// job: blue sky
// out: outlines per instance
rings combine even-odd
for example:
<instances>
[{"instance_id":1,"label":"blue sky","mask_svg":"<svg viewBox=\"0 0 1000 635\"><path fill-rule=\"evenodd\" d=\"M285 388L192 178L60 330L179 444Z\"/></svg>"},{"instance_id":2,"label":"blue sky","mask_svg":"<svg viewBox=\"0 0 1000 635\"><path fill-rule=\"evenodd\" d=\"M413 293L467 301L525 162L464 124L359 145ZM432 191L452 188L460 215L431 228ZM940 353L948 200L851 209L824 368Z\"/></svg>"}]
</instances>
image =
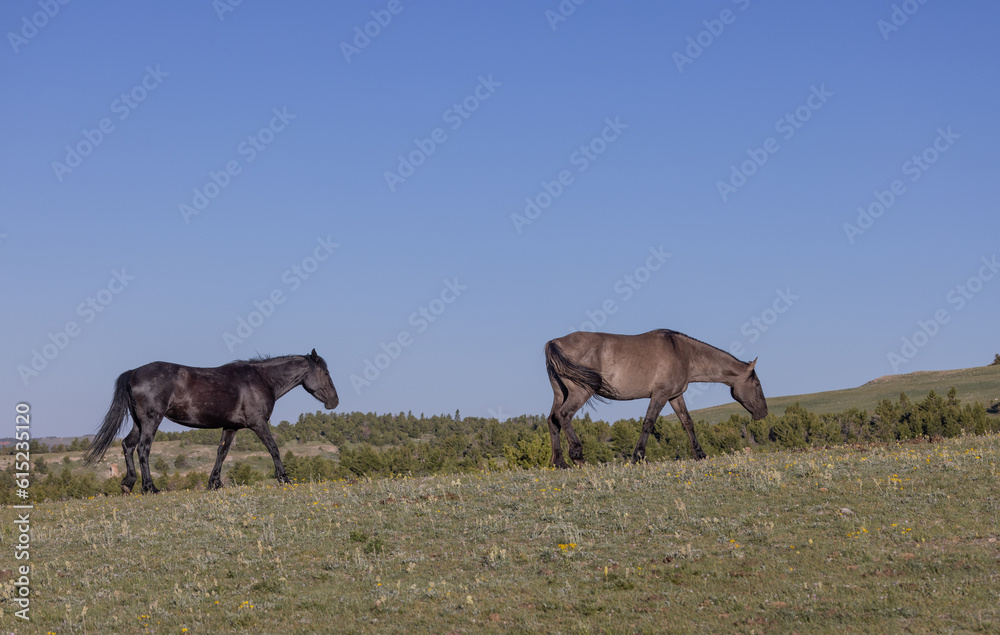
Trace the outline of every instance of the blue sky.
<instances>
[{"instance_id":1,"label":"blue sky","mask_svg":"<svg viewBox=\"0 0 1000 635\"><path fill-rule=\"evenodd\" d=\"M998 7L945 2L714 2L708 3L512 2L490 5L469 2L229 3L95 3L16 0L1 8L3 90L0 225L4 336L0 345L3 404L31 403L34 436L90 434L101 421L118 374L156 359L206 367L256 355L318 352L327 359L345 411L452 413L480 416L547 413L552 399L541 352L545 341L585 327L627 334L668 327L753 359L768 396L847 388L889 373L986 365L1000 348L997 338L997 116ZM322 407L301 389L279 400L271 423ZM687 397L692 409L729 401L728 389L719 386ZM598 405L601 418L640 417L646 403Z\"/></svg>"}]
</instances>

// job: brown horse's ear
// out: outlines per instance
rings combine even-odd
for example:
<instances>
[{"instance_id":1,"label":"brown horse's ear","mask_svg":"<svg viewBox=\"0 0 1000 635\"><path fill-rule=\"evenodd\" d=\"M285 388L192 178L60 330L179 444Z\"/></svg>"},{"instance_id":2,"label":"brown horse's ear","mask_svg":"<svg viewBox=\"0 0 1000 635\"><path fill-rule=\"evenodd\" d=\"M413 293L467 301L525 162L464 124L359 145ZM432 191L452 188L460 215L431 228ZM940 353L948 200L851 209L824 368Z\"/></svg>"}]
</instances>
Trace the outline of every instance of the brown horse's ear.
<instances>
[{"instance_id":1,"label":"brown horse's ear","mask_svg":"<svg viewBox=\"0 0 1000 635\"><path fill-rule=\"evenodd\" d=\"M746 374L748 375L753 371L758 358L756 358L751 362L750 362L747 368Z\"/></svg>"}]
</instances>

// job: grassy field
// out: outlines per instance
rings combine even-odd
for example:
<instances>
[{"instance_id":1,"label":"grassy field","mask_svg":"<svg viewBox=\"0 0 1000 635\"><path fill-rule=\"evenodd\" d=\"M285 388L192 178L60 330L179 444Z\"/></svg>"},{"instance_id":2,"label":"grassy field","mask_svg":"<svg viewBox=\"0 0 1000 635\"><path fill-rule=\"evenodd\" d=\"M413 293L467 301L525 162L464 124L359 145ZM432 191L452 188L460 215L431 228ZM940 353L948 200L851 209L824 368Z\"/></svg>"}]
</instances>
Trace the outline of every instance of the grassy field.
<instances>
[{"instance_id":1,"label":"grassy field","mask_svg":"<svg viewBox=\"0 0 1000 635\"><path fill-rule=\"evenodd\" d=\"M767 398L769 410L775 413L783 413L786 407L798 402L808 410L818 413L838 412L852 408L872 412L881 399L897 401L901 392L905 392L912 398L921 399L932 389L942 396L947 394L951 386L956 388L958 398L964 403L980 402L988 407L1000 400L1000 365L981 367L942 371L923 371L902 375L893 375L878 378L856 388L807 394ZM693 411L691 415L696 420L702 419L710 423L727 420L733 414L742 414L746 412L739 404L732 402L727 404Z\"/></svg>"},{"instance_id":2,"label":"grassy field","mask_svg":"<svg viewBox=\"0 0 1000 635\"><path fill-rule=\"evenodd\" d=\"M564 471L538 470L276 486L273 482L212 492L173 492L39 504L31 513L31 625L13 617L14 605L4 600L0 631L20 633L592 632L997 632L1000 628L1000 435L924 443L797 452L743 453L705 460L631 465L614 464ZM14 509L0 509L4 562L14 563ZM0 592L6 599L15 591L11 579L3 580Z\"/></svg>"}]
</instances>

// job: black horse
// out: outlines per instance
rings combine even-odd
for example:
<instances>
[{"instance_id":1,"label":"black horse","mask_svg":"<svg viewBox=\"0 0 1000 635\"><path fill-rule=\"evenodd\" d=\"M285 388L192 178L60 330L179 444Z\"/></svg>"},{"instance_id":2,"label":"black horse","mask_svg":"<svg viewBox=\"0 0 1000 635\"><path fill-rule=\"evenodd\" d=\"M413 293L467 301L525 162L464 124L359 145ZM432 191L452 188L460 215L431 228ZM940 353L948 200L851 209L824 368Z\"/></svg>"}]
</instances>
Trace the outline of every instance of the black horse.
<instances>
[{"instance_id":1,"label":"black horse","mask_svg":"<svg viewBox=\"0 0 1000 635\"><path fill-rule=\"evenodd\" d=\"M237 361L215 368L197 368L162 362L154 362L123 373L117 379L112 403L96 436L85 455L87 465L100 461L130 414L134 427L122 443L128 472L121 482L122 491L129 494L137 478L132 454L138 448L143 492L156 492L148 464L150 450L156 431L164 416L177 423L194 428L223 428L216 461L208 485L215 490L222 486L221 469L237 429L248 428L255 432L268 450L274 462L276 479L283 484L289 482L269 426L269 419L276 400L300 384L328 409L335 409L340 401L325 362L313 349L310 355L293 355Z\"/></svg>"},{"instance_id":2,"label":"black horse","mask_svg":"<svg viewBox=\"0 0 1000 635\"><path fill-rule=\"evenodd\" d=\"M545 347L547 369L554 394L554 400L549 420L553 465L563 468L570 467L563 459L559 436L561 429L565 428L571 460L582 462L582 445L571 424L574 414L593 397L616 400L650 399L641 434L633 453L633 462L644 459L647 440L663 407L669 402L689 436L693 457L700 460L706 456L696 438L693 424L682 395L690 382L719 382L730 386L733 398L747 409L756 421L767 416L766 400L754 369L756 362L746 363L719 349L678 332L663 329L637 335L619 335L602 333L576 332L548 342Z\"/></svg>"}]
</instances>

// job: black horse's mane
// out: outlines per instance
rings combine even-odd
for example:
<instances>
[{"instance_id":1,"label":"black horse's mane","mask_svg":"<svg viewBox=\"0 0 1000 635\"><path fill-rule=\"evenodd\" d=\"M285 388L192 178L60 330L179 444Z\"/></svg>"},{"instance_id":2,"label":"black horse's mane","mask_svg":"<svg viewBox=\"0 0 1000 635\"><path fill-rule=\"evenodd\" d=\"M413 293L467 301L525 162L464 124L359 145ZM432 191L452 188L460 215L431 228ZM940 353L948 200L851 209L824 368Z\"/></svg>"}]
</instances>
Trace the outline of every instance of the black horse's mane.
<instances>
[{"instance_id":1,"label":"black horse's mane","mask_svg":"<svg viewBox=\"0 0 1000 635\"><path fill-rule=\"evenodd\" d=\"M302 355L294 355L294 354L278 356L273 356L265 354L259 354L256 356L251 358L240 360L234 360L229 363L236 364L248 364L252 365L266 363L266 362L281 361L297 357L305 357Z\"/></svg>"}]
</instances>

